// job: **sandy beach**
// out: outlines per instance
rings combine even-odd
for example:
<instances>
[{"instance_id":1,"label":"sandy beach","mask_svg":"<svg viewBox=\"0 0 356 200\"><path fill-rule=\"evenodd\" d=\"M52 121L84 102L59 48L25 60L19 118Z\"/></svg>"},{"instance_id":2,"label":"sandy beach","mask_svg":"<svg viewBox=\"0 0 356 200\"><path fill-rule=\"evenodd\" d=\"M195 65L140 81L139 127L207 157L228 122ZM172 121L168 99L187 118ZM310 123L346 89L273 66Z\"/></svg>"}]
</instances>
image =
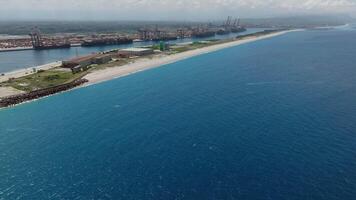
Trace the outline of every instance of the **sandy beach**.
<instances>
[{"instance_id":1,"label":"sandy beach","mask_svg":"<svg viewBox=\"0 0 356 200\"><path fill-rule=\"evenodd\" d=\"M189 51L171 55L153 57L152 59L138 59L133 63L128 64L121 66L108 68L101 70L95 71L85 76L84 78L90 81L82 86L86 86L117 78L153 68L172 63L195 56L211 52L217 51L223 49L255 41L269 38L285 34L292 31L297 31L295 30L290 30L288 31L283 31L266 35L253 37L235 41L225 43L211 46Z\"/></svg>"},{"instance_id":2,"label":"sandy beach","mask_svg":"<svg viewBox=\"0 0 356 200\"><path fill-rule=\"evenodd\" d=\"M8 72L2 73L5 75L1 75L0 78L0 82L3 82L9 80L9 78L17 78L21 77L34 73L33 70L33 68L35 68L37 72L37 70L48 70L57 67L61 66L62 62L60 61L56 61L58 62L55 62L39 66L35 67L27 68L14 71L10 72Z\"/></svg>"},{"instance_id":3,"label":"sandy beach","mask_svg":"<svg viewBox=\"0 0 356 200\"><path fill-rule=\"evenodd\" d=\"M0 100L2 97L6 97L8 96L20 94L25 93L24 91L21 91L11 87L0 87Z\"/></svg>"}]
</instances>

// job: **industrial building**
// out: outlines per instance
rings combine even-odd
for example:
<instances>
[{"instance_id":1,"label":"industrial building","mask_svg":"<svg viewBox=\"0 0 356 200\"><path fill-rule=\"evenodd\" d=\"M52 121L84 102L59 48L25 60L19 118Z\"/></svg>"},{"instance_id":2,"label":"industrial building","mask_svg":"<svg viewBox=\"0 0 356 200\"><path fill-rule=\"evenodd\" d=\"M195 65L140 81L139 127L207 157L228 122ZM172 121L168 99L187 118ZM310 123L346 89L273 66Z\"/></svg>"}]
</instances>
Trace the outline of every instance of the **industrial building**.
<instances>
[{"instance_id":1,"label":"industrial building","mask_svg":"<svg viewBox=\"0 0 356 200\"><path fill-rule=\"evenodd\" d=\"M78 73L76 72L84 71L88 69L90 65L95 64L104 64L110 62L112 58L110 54L94 54L90 55L81 57L74 58L70 60L62 62L62 67L65 68L69 68L71 69L73 73Z\"/></svg>"},{"instance_id":2,"label":"industrial building","mask_svg":"<svg viewBox=\"0 0 356 200\"><path fill-rule=\"evenodd\" d=\"M147 48L126 48L128 49L124 49L118 50L118 55L122 57L127 57L138 56L142 56L149 55L154 53L153 49Z\"/></svg>"},{"instance_id":3,"label":"industrial building","mask_svg":"<svg viewBox=\"0 0 356 200\"><path fill-rule=\"evenodd\" d=\"M108 54L102 54L104 55L100 55L93 58L93 64L104 64L110 62L112 59L112 55Z\"/></svg>"}]
</instances>

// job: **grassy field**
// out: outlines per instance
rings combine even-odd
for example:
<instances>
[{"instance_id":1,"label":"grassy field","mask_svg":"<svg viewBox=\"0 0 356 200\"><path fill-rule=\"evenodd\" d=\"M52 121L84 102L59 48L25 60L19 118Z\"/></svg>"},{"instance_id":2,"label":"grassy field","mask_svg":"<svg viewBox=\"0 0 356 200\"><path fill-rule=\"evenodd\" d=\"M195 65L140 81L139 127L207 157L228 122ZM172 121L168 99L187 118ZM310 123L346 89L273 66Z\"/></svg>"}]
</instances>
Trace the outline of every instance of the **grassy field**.
<instances>
[{"instance_id":1,"label":"grassy field","mask_svg":"<svg viewBox=\"0 0 356 200\"><path fill-rule=\"evenodd\" d=\"M68 71L61 71L54 69L50 70L49 70L41 72L37 72L37 73L7 81L8 82L1 83L2 86L9 86L17 89L20 90L28 92L40 89L42 89L55 86L62 84L67 83L79 78L87 73L88 72L84 72L73 74L72 72Z\"/></svg>"},{"instance_id":2,"label":"grassy field","mask_svg":"<svg viewBox=\"0 0 356 200\"><path fill-rule=\"evenodd\" d=\"M104 64L98 65L94 65L88 70L91 71L98 70L112 67L121 66L126 64L129 63L130 59L125 59L121 58L121 59L114 61Z\"/></svg>"},{"instance_id":3,"label":"grassy field","mask_svg":"<svg viewBox=\"0 0 356 200\"><path fill-rule=\"evenodd\" d=\"M228 40L210 40L208 41L194 42L191 44L182 46L176 45L178 46L173 46L172 51L176 52L174 53L179 53L192 50L201 48L214 45L221 43L229 42L228 41Z\"/></svg>"},{"instance_id":4,"label":"grassy field","mask_svg":"<svg viewBox=\"0 0 356 200\"><path fill-rule=\"evenodd\" d=\"M82 72L73 74L71 71L65 71L57 69L53 69L44 71L38 71L37 73L14 79L1 83L0 82L0 86L8 87L12 87L21 91L30 92L35 90L47 88L67 83L82 77L92 71L97 70L104 69L109 67L120 66L128 63L130 59L121 59L116 61L105 64L99 65L93 65L89 70Z\"/></svg>"}]
</instances>

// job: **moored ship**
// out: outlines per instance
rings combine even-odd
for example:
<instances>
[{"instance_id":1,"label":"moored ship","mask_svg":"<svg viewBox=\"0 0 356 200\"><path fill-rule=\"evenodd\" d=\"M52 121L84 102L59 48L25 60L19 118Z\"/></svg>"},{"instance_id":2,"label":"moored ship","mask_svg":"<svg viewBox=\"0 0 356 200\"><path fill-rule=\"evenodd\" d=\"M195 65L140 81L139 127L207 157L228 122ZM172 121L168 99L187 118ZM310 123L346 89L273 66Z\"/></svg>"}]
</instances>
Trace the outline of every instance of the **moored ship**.
<instances>
[{"instance_id":1,"label":"moored ship","mask_svg":"<svg viewBox=\"0 0 356 200\"><path fill-rule=\"evenodd\" d=\"M215 32L213 31L207 31L203 32L197 32L192 34L192 37L199 38L207 37L211 37L215 36Z\"/></svg>"},{"instance_id":2,"label":"moored ship","mask_svg":"<svg viewBox=\"0 0 356 200\"><path fill-rule=\"evenodd\" d=\"M243 32L247 30L245 27L234 27L236 28L232 28L231 31L232 33L236 33Z\"/></svg>"},{"instance_id":3,"label":"moored ship","mask_svg":"<svg viewBox=\"0 0 356 200\"><path fill-rule=\"evenodd\" d=\"M81 46L87 47L94 46L114 45L126 44L130 44L133 43L133 40L128 38L120 38L118 39L102 39L86 40L81 43Z\"/></svg>"},{"instance_id":4,"label":"moored ship","mask_svg":"<svg viewBox=\"0 0 356 200\"><path fill-rule=\"evenodd\" d=\"M152 41L166 41L173 40L177 40L177 37L175 36L165 36L167 37L153 38Z\"/></svg>"},{"instance_id":5,"label":"moored ship","mask_svg":"<svg viewBox=\"0 0 356 200\"><path fill-rule=\"evenodd\" d=\"M231 31L226 29L220 29L215 33L218 35L225 35L231 33Z\"/></svg>"},{"instance_id":6,"label":"moored ship","mask_svg":"<svg viewBox=\"0 0 356 200\"><path fill-rule=\"evenodd\" d=\"M45 45L35 46L34 49L37 50L41 50L54 49L69 48L72 46L68 43L64 43L66 44L57 44Z\"/></svg>"}]
</instances>

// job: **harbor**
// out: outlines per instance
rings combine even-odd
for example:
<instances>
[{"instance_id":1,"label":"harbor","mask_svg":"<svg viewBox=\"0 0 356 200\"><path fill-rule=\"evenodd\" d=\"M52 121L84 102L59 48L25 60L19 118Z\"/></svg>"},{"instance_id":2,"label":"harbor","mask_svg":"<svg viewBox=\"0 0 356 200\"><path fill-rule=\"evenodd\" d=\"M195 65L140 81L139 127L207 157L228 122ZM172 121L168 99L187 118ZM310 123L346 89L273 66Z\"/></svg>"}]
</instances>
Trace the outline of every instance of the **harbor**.
<instances>
[{"instance_id":1,"label":"harbor","mask_svg":"<svg viewBox=\"0 0 356 200\"><path fill-rule=\"evenodd\" d=\"M241 24L240 19L229 17L221 24L203 24L173 29L162 28L157 26L153 27L144 27L139 29L135 32L128 34L111 33L93 34L63 34L49 35L41 32L38 27L34 27L28 35L16 36L8 36L0 38L0 73L6 73L17 70L27 68L31 68L42 65L94 53L106 51L119 48L125 48L145 46L157 44L161 41L165 41L169 43L175 44L205 40L234 38L239 35L249 34L263 30L264 28L246 28ZM224 33L220 32L224 29Z\"/></svg>"},{"instance_id":2,"label":"harbor","mask_svg":"<svg viewBox=\"0 0 356 200\"><path fill-rule=\"evenodd\" d=\"M280 35L289 32L284 30L266 30L259 32L250 34L243 36L236 36L235 38L220 40L210 40L198 42L190 42L183 45L172 45L162 42L158 45L154 45L143 48L133 48L119 49L83 56L46 65L28 70L21 70L7 74L3 74L0 78L0 89L4 90L4 95L0 96L0 107L4 107L56 93L55 91L63 91L84 84L89 85L105 81L167 64L195 56L246 43L264 39ZM74 83L73 87L70 86Z\"/></svg>"},{"instance_id":3,"label":"harbor","mask_svg":"<svg viewBox=\"0 0 356 200\"><path fill-rule=\"evenodd\" d=\"M126 48L144 46L151 45L160 43L158 41L140 41L129 44L114 45L94 46L87 47L77 46L66 49L54 49L44 50L38 51L31 49L24 51L0 52L0 73L5 73L16 70L27 68L31 68L53 62L64 60L97 52L107 51L118 48ZM224 39L236 37L236 36L249 34L262 31L266 28L248 28L247 31L239 33L232 33L225 35L216 35L208 37L202 38L184 38L166 42L170 43L182 43L214 39Z\"/></svg>"}]
</instances>

